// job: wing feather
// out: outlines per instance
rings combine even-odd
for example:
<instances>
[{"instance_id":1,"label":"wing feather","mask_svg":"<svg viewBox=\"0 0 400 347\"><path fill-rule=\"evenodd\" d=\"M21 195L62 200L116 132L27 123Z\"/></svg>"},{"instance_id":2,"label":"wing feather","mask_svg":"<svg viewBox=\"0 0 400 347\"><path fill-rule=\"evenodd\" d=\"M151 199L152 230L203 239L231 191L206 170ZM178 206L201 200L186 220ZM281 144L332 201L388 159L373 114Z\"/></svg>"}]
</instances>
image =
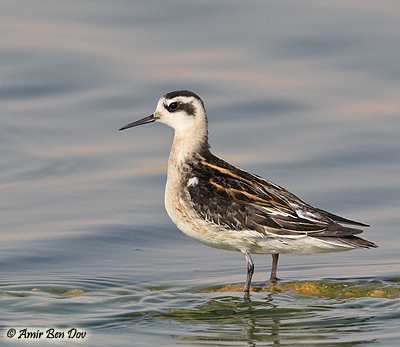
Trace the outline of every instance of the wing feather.
<instances>
[{"instance_id":1,"label":"wing feather","mask_svg":"<svg viewBox=\"0 0 400 347\"><path fill-rule=\"evenodd\" d=\"M216 224L236 230L254 230L264 234L271 233L279 235L299 235L303 234L319 237L352 237L363 232L362 230L343 226L339 223L351 224L361 226L367 225L340 217L307 204L294 195L283 188L260 177L236 168L208 152L207 158L203 158L193 165L190 171L192 176L188 180L196 177L199 183L195 185L187 185L188 190L192 204L199 215Z\"/></svg>"}]
</instances>

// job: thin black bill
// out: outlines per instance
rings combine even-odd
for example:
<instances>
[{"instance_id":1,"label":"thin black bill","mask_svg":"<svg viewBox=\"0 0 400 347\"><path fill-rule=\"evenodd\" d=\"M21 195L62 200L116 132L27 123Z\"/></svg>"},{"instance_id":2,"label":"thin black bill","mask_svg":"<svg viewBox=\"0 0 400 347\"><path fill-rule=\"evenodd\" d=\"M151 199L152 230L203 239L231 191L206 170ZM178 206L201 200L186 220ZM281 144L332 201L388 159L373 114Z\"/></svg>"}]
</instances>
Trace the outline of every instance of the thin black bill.
<instances>
[{"instance_id":1,"label":"thin black bill","mask_svg":"<svg viewBox=\"0 0 400 347\"><path fill-rule=\"evenodd\" d=\"M152 115L145 117L139 120L128 124L124 126L119 129L120 131L123 130L133 127L145 124L154 122L157 118L152 113Z\"/></svg>"}]
</instances>

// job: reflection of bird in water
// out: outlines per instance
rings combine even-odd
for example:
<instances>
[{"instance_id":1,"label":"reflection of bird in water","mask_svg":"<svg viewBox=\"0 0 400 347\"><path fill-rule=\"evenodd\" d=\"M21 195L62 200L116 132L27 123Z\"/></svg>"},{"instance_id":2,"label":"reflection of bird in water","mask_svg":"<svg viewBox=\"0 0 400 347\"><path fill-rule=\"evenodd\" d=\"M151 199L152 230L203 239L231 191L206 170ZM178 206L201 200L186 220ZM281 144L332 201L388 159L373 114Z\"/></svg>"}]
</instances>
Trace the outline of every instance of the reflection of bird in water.
<instances>
[{"instance_id":1,"label":"reflection of bird in water","mask_svg":"<svg viewBox=\"0 0 400 347\"><path fill-rule=\"evenodd\" d=\"M164 123L175 129L175 135L169 159L165 199L166 210L172 220L183 233L211 247L243 252L247 261L247 276L244 291L249 292L254 266L250 254L271 254L273 259L270 279L275 282L279 253L291 253L306 254L345 251L357 248L377 247L374 243L358 237L362 230L343 226L342 224L361 226L367 225L346 219L311 206L283 188L260 177L237 168L213 155L209 150L207 117L203 101L195 94L189 91L176 91L164 95L158 102L155 112L149 116L124 126L120 130L152 122Z\"/></svg>"}]
</instances>

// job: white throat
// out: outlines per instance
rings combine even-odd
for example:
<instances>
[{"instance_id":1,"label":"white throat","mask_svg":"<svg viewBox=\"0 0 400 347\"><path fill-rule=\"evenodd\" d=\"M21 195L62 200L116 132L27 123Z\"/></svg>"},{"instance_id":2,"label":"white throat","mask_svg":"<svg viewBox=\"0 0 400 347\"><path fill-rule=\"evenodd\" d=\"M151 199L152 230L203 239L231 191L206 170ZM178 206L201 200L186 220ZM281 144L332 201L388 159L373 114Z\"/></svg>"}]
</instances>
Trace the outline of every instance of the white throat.
<instances>
[{"instance_id":1,"label":"white throat","mask_svg":"<svg viewBox=\"0 0 400 347\"><path fill-rule=\"evenodd\" d=\"M169 160L169 164L180 166L186 161L189 160L204 147L208 147L208 137L207 122L205 119L203 122L204 124L197 125L194 127L179 127L175 129L175 133L170 155Z\"/></svg>"}]
</instances>

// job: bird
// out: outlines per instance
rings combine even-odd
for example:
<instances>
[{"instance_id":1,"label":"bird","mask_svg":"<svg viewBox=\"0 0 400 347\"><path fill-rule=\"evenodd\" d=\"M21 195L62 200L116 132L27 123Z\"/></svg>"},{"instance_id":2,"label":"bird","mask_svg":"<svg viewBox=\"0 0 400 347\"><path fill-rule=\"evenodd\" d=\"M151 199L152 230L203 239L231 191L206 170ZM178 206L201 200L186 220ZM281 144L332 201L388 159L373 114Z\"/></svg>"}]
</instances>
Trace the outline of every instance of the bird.
<instances>
[{"instance_id":1,"label":"bird","mask_svg":"<svg viewBox=\"0 0 400 347\"><path fill-rule=\"evenodd\" d=\"M159 99L155 111L151 115L123 126L118 130L122 130L153 122L166 124L174 129L174 138L169 157L165 193L165 208L171 220L186 235L208 246L243 253L247 262L247 274L243 291L249 293L254 270L251 254L272 254L272 263L270 281L276 284L279 254L286 253L307 254L345 251L360 248L374 248L378 246L372 242L356 236L364 231L359 227L368 227L369 225L341 217L310 205L282 187L261 177L238 168L211 153L208 138L208 121L204 101L196 94L187 90L177 90L166 94Z\"/></svg>"}]
</instances>

